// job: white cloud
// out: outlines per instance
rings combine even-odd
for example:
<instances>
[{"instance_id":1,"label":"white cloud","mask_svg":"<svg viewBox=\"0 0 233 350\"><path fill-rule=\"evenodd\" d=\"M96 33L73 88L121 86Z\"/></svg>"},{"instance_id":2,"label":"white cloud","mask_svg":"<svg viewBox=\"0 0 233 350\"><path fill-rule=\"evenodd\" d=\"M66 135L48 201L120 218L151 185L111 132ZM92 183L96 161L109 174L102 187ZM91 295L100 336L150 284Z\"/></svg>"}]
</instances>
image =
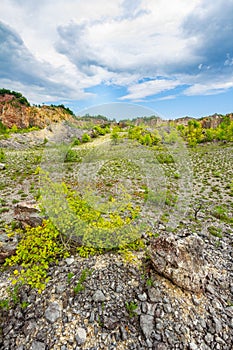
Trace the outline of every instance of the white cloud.
<instances>
[{"instance_id":1,"label":"white cloud","mask_svg":"<svg viewBox=\"0 0 233 350\"><path fill-rule=\"evenodd\" d=\"M114 85L122 86L128 91L121 99L141 100L182 85L190 86L183 93L187 95L219 93L233 87L227 79L232 75L233 49L232 45L233 25L232 18L233 2L202 0L185 1L181 0L116 0L112 1L100 0L56 0L41 0L37 2L29 0L1 0L0 20L9 25L21 37L31 63L25 65L24 60L18 63L18 75L11 78L15 85L20 84L27 86L25 70L35 68L34 77L39 79L33 88L35 95L42 96L47 99L63 96L67 90L71 98L80 99L89 98L92 94L84 90L103 84L110 87ZM143 80L149 77L150 81Z\"/></svg>"},{"instance_id":2,"label":"white cloud","mask_svg":"<svg viewBox=\"0 0 233 350\"><path fill-rule=\"evenodd\" d=\"M150 96L152 96L161 92L162 92L173 89L180 85L179 81L167 80L162 79L158 79L158 80L147 81L140 84L136 84L132 86L130 86L128 90L129 92L130 93L120 98L122 100L136 100L144 98Z\"/></svg>"},{"instance_id":3,"label":"white cloud","mask_svg":"<svg viewBox=\"0 0 233 350\"><path fill-rule=\"evenodd\" d=\"M212 95L221 93L231 88L233 88L233 80L226 82L211 82L199 84L199 83L194 84L188 88L184 91L184 94L188 96L199 95Z\"/></svg>"}]
</instances>

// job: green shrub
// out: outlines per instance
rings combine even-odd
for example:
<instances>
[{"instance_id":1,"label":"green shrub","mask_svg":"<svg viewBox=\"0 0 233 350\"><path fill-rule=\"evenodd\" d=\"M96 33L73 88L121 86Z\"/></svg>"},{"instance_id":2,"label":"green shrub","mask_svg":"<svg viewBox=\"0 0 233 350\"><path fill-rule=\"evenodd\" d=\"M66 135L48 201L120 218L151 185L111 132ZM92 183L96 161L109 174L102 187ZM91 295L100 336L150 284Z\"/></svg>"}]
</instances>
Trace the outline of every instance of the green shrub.
<instances>
[{"instance_id":1,"label":"green shrub","mask_svg":"<svg viewBox=\"0 0 233 350\"><path fill-rule=\"evenodd\" d=\"M15 255L6 259L5 266L15 266L14 275L15 276L12 281L13 284L21 283L30 285L32 288L36 288L40 293L45 287L45 283L48 282L47 271L51 262L57 262L58 258L63 256L67 257L69 255L59 240L59 233L51 222L47 219L41 226L35 227L27 227L26 231L18 230L17 233L21 235L21 239L18 244Z\"/></svg>"},{"instance_id":2,"label":"green shrub","mask_svg":"<svg viewBox=\"0 0 233 350\"><path fill-rule=\"evenodd\" d=\"M159 163L162 164L169 164L174 163L174 160L171 154L167 153L160 153L156 155L156 157Z\"/></svg>"},{"instance_id":3,"label":"green shrub","mask_svg":"<svg viewBox=\"0 0 233 350\"><path fill-rule=\"evenodd\" d=\"M6 156L3 150L1 148L0 151L0 162L5 161L6 160Z\"/></svg>"},{"instance_id":4,"label":"green shrub","mask_svg":"<svg viewBox=\"0 0 233 350\"><path fill-rule=\"evenodd\" d=\"M75 150L69 149L65 157L65 162L81 162L82 159L81 158Z\"/></svg>"},{"instance_id":5,"label":"green shrub","mask_svg":"<svg viewBox=\"0 0 233 350\"><path fill-rule=\"evenodd\" d=\"M89 142L91 139L91 137L86 133L85 132L82 136L82 142L85 143Z\"/></svg>"}]
</instances>

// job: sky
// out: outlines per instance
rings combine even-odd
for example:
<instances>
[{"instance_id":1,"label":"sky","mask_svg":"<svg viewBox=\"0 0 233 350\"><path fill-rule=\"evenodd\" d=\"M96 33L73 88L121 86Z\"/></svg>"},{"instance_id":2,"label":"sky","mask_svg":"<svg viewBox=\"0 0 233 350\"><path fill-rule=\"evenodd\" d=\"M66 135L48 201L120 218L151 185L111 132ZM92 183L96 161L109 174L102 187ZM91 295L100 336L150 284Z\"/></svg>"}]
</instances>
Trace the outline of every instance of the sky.
<instances>
[{"instance_id":1,"label":"sky","mask_svg":"<svg viewBox=\"0 0 233 350\"><path fill-rule=\"evenodd\" d=\"M21 92L33 104L63 104L70 108L79 116L86 113L99 114L98 110L110 117L131 117L156 114L165 119L171 119L189 116L197 118L216 113L224 114L233 112L233 0L111 0L1 0L0 23L0 87Z\"/></svg>"}]
</instances>

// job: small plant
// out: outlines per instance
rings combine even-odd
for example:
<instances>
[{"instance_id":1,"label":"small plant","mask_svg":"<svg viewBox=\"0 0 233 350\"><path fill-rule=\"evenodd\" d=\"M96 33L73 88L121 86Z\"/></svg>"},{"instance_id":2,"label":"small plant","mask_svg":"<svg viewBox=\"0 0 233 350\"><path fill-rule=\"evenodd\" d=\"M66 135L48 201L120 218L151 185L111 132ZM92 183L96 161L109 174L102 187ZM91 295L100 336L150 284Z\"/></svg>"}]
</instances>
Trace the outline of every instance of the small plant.
<instances>
[{"instance_id":1,"label":"small plant","mask_svg":"<svg viewBox=\"0 0 233 350\"><path fill-rule=\"evenodd\" d=\"M114 133L113 131L110 137L112 141L113 144L115 145L119 143L119 134L118 133L114 131Z\"/></svg>"},{"instance_id":2,"label":"small plant","mask_svg":"<svg viewBox=\"0 0 233 350\"><path fill-rule=\"evenodd\" d=\"M5 161L6 157L4 152L1 148L0 150L0 162Z\"/></svg>"},{"instance_id":3,"label":"small plant","mask_svg":"<svg viewBox=\"0 0 233 350\"><path fill-rule=\"evenodd\" d=\"M81 143L79 139L75 137L72 142L72 146L76 146L81 144Z\"/></svg>"},{"instance_id":4,"label":"small plant","mask_svg":"<svg viewBox=\"0 0 233 350\"><path fill-rule=\"evenodd\" d=\"M81 275L75 287L74 288L74 293L77 294L85 289L85 285L84 287L83 282L85 282L87 278L92 272L92 271L88 269L84 269L81 273Z\"/></svg>"},{"instance_id":5,"label":"small plant","mask_svg":"<svg viewBox=\"0 0 233 350\"><path fill-rule=\"evenodd\" d=\"M223 237L221 228L217 228L214 226L209 226L208 229L209 233L214 236L220 238L222 238Z\"/></svg>"},{"instance_id":6,"label":"small plant","mask_svg":"<svg viewBox=\"0 0 233 350\"><path fill-rule=\"evenodd\" d=\"M20 305L22 310L23 310L27 308L29 304L29 302L23 301Z\"/></svg>"},{"instance_id":7,"label":"small plant","mask_svg":"<svg viewBox=\"0 0 233 350\"><path fill-rule=\"evenodd\" d=\"M6 212L10 211L9 210L9 208L7 207L2 207L4 208L0 208L0 214Z\"/></svg>"},{"instance_id":8,"label":"small plant","mask_svg":"<svg viewBox=\"0 0 233 350\"><path fill-rule=\"evenodd\" d=\"M81 160L80 156L79 156L75 150L69 149L65 157L65 162L80 162Z\"/></svg>"},{"instance_id":9,"label":"small plant","mask_svg":"<svg viewBox=\"0 0 233 350\"><path fill-rule=\"evenodd\" d=\"M16 204L19 203L19 200L15 199L13 199L12 202L12 204Z\"/></svg>"},{"instance_id":10,"label":"small plant","mask_svg":"<svg viewBox=\"0 0 233 350\"><path fill-rule=\"evenodd\" d=\"M135 311L138 307L137 303L132 301L131 302L127 303L129 302L126 302L126 308L129 314L130 319L131 318L135 316L136 315Z\"/></svg>"},{"instance_id":11,"label":"small plant","mask_svg":"<svg viewBox=\"0 0 233 350\"><path fill-rule=\"evenodd\" d=\"M84 287L83 284L79 281L75 287L74 288L74 293L77 294L85 289L85 285Z\"/></svg>"},{"instance_id":12,"label":"small plant","mask_svg":"<svg viewBox=\"0 0 233 350\"><path fill-rule=\"evenodd\" d=\"M0 299L0 309L5 310L9 310L10 304L10 300L7 298L3 299Z\"/></svg>"},{"instance_id":13,"label":"small plant","mask_svg":"<svg viewBox=\"0 0 233 350\"><path fill-rule=\"evenodd\" d=\"M158 153L160 154L156 155L156 157L159 163L162 164L169 164L174 163L174 160L171 154L167 153Z\"/></svg>"},{"instance_id":14,"label":"small plant","mask_svg":"<svg viewBox=\"0 0 233 350\"><path fill-rule=\"evenodd\" d=\"M90 142L91 138L87 133L85 133L82 135L82 139L81 139L83 143L85 143Z\"/></svg>"},{"instance_id":15,"label":"small plant","mask_svg":"<svg viewBox=\"0 0 233 350\"><path fill-rule=\"evenodd\" d=\"M197 220L198 214L202 208L203 207L203 203L204 202L200 201L199 202L194 208L194 216L195 220Z\"/></svg>"},{"instance_id":16,"label":"small plant","mask_svg":"<svg viewBox=\"0 0 233 350\"><path fill-rule=\"evenodd\" d=\"M103 252L103 250L99 248L95 248L87 246L79 246L81 247L77 247L77 253L78 253L80 257L84 258L88 258L90 256L99 255L97 254L102 254Z\"/></svg>"},{"instance_id":17,"label":"small plant","mask_svg":"<svg viewBox=\"0 0 233 350\"><path fill-rule=\"evenodd\" d=\"M67 276L67 281L70 285L71 280L74 275L74 273L70 272L69 272Z\"/></svg>"},{"instance_id":18,"label":"small plant","mask_svg":"<svg viewBox=\"0 0 233 350\"><path fill-rule=\"evenodd\" d=\"M146 281L147 288L148 287L152 287L153 286L153 282L152 278L148 278Z\"/></svg>"}]
</instances>

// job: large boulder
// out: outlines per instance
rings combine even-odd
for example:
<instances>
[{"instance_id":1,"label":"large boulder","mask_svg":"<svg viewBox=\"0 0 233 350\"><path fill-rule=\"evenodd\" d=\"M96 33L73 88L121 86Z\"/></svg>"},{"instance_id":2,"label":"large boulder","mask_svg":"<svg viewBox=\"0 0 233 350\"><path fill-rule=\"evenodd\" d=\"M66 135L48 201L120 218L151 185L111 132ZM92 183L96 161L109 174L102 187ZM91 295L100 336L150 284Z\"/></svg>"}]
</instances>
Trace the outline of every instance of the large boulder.
<instances>
[{"instance_id":1,"label":"large boulder","mask_svg":"<svg viewBox=\"0 0 233 350\"><path fill-rule=\"evenodd\" d=\"M25 201L16 204L14 210L14 216L15 220L21 223L22 227L29 226L36 227L42 224L43 218L41 215L40 210L36 201Z\"/></svg>"},{"instance_id":2,"label":"large boulder","mask_svg":"<svg viewBox=\"0 0 233 350\"><path fill-rule=\"evenodd\" d=\"M199 293L204 290L204 287L207 274L207 266L203 255L204 243L199 237L194 236L190 236L183 238L178 238L172 235L165 236L162 236L152 241L149 247L149 253L154 267L157 272L173 282L176 285L184 289L185 290Z\"/></svg>"}]
</instances>

